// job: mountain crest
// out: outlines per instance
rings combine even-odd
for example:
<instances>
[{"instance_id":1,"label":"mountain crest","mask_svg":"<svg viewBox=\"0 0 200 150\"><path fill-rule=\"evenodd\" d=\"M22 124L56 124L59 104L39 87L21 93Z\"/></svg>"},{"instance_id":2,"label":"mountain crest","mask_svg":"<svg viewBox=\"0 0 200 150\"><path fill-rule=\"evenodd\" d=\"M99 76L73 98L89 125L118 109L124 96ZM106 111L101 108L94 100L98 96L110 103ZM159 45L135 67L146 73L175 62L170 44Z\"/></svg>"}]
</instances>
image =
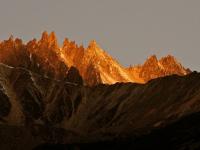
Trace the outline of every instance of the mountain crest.
<instances>
[{"instance_id":1,"label":"mountain crest","mask_svg":"<svg viewBox=\"0 0 200 150\"><path fill-rule=\"evenodd\" d=\"M13 41L14 40L14 36L12 35L10 35L9 40L9 41Z\"/></svg>"},{"instance_id":2,"label":"mountain crest","mask_svg":"<svg viewBox=\"0 0 200 150\"><path fill-rule=\"evenodd\" d=\"M101 48L97 43L95 40L91 40L88 45L87 49L86 50L87 55L98 57L100 57L104 58L106 54L107 55L108 54L104 53L104 50L102 49Z\"/></svg>"},{"instance_id":3,"label":"mountain crest","mask_svg":"<svg viewBox=\"0 0 200 150\"><path fill-rule=\"evenodd\" d=\"M50 47L58 48L58 44L56 36L54 32L51 32L49 35L47 31L44 31L42 34L42 36L39 42L42 44L46 44Z\"/></svg>"},{"instance_id":4,"label":"mountain crest","mask_svg":"<svg viewBox=\"0 0 200 150\"><path fill-rule=\"evenodd\" d=\"M100 47L95 40L92 40L89 42L88 49L100 49Z\"/></svg>"},{"instance_id":5,"label":"mountain crest","mask_svg":"<svg viewBox=\"0 0 200 150\"><path fill-rule=\"evenodd\" d=\"M180 64L179 63L174 56L173 56L169 54L170 55L167 55L166 57L162 57L159 61L161 62L172 63Z\"/></svg>"},{"instance_id":6,"label":"mountain crest","mask_svg":"<svg viewBox=\"0 0 200 150\"><path fill-rule=\"evenodd\" d=\"M56 37L55 32L51 32L49 36L49 41L52 42L57 42L57 38Z\"/></svg>"},{"instance_id":7,"label":"mountain crest","mask_svg":"<svg viewBox=\"0 0 200 150\"><path fill-rule=\"evenodd\" d=\"M68 45L69 47L70 42L71 41L67 38L65 38L63 42L63 48L67 47Z\"/></svg>"},{"instance_id":8,"label":"mountain crest","mask_svg":"<svg viewBox=\"0 0 200 150\"><path fill-rule=\"evenodd\" d=\"M47 31L43 31L40 41L33 40L25 44L19 39L14 39L12 35L8 40L2 41L0 44L0 62L4 63L11 66L18 67L16 66L24 67L34 72L61 80L65 78L69 67L73 67L77 68L83 78L84 82L88 85L94 85L102 83L109 84L113 84L117 82L127 82L144 83L152 79L169 75L176 74L181 76L190 73L189 69L185 69L175 58L173 55L169 55L158 60L156 55L149 56L143 65L132 66L128 68L121 66L118 62L102 49L100 47L94 39L90 41L87 48L85 48L76 44L75 41L71 41L68 39L66 37L61 48L58 45L56 36L54 32L48 33ZM73 70L71 75L70 80L73 76Z\"/></svg>"},{"instance_id":9,"label":"mountain crest","mask_svg":"<svg viewBox=\"0 0 200 150\"><path fill-rule=\"evenodd\" d=\"M49 35L48 35L47 31L44 31L42 34L41 41L48 41L48 39Z\"/></svg>"},{"instance_id":10,"label":"mountain crest","mask_svg":"<svg viewBox=\"0 0 200 150\"><path fill-rule=\"evenodd\" d=\"M157 62L158 60L156 55L155 54L150 56L149 56L146 61L146 62L150 61L148 62Z\"/></svg>"}]
</instances>

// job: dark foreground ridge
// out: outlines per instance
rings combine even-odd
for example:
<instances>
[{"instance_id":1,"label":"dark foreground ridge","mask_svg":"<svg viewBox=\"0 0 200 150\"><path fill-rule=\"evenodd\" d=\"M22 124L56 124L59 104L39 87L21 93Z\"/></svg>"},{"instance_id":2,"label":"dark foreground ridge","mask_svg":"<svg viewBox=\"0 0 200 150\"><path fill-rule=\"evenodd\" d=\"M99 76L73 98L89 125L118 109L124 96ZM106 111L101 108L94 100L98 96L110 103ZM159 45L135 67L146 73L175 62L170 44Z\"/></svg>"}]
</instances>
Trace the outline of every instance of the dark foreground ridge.
<instances>
[{"instance_id":1,"label":"dark foreground ridge","mask_svg":"<svg viewBox=\"0 0 200 150\"><path fill-rule=\"evenodd\" d=\"M119 83L112 85L100 85L89 87L73 83L52 79L44 77L25 69L16 67L10 67L6 65L0 64L0 149L8 150L12 149L19 150L27 150L35 148L50 146L50 148L58 147L66 149L96 149L150 149L151 147L161 149L194 149L199 147L199 140L196 138L199 134L200 91L200 74L195 72L185 76L180 76L174 75L152 80L145 84Z\"/></svg>"},{"instance_id":2,"label":"dark foreground ridge","mask_svg":"<svg viewBox=\"0 0 200 150\"><path fill-rule=\"evenodd\" d=\"M200 132L199 125L200 127L200 113L195 113L184 117L176 122L163 128L152 130L151 133L147 133L149 134L142 135L136 138L132 137L122 139L118 139L107 141L91 143L87 143L65 144L42 144L36 147L35 150L52 149L64 150L69 149L74 150L78 149L83 150L117 150L147 150L151 149L158 150L199 150L200 148L200 140L199 136Z\"/></svg>"}]
</instances>

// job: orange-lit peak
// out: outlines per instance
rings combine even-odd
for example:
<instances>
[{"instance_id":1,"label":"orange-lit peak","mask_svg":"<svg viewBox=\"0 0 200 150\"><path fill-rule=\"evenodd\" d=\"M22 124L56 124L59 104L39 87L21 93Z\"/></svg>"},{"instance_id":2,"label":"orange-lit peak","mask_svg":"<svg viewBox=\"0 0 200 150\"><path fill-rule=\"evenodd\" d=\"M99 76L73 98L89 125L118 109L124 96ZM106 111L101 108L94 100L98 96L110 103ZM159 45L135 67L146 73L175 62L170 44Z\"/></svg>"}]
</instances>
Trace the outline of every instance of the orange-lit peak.
<instances>
[{"instance_id":1,"label":"orange-lit peak","mask_svg":"<svg viewBox=\"0 0 200 150\"><path fill-rule=\"evenodd\" d=\"M8 40L11 41L15 40L14 39L14 36L12 35L11 34Z\"/></svg>"},{"instance_id":2,"label":"orange-lit peak","mask_svg":"<svg viewBox=\"0 0 200 150\"><path fill-rule=\"evenodd\" d=\"M48 35L47 31L44 31L42 34L42 36L39 42L39 43L43 44L47 44L51 47L52 45L54 48L58 48L58 44L56 36L54 32L52 32L49 34Z\"/></svg>"},{"instance_id":3,"label":"orange-lit peak","mask_svg":"<svg viewBox=\"0 0 200 150\"><path fill-rule=\"evenodd\" d=\"M148 60L157 60L157 56L155 54L150 56L149 55Z\"/></svg>"},{"instance_id":4,"label":"orange-lit peak","mask_svg":"<svg viewBox=\"0 0 200 150\"><path fill-rule=\"evenodd\" d=\"M71 41L67 38L65 38L63 42L63 47L68 46L68 45L70 42Z\"/></svg>"},{"instance_id":5,"label":"orange-lit peak","mask_svg":"<svg viewBox=\"0 0 200 150\"><path fill-rule=\"evenodd\" d=\"M55 33L56 32L51 32L49 35L47 31L44 31L42 34L41 40L44 41L57 41L57 39Z\"/></svg>"},{"instance_id":6,"label":"orange-lit peak","mask_svg":"<svg viewBox=\"0 0 200 150\"><path fill-rule=\"evenodd\" d=\"M51 32L49 36L49 40L52 41L56 41L57 39L55 33L56 32Z\"/></svg>"},{"instance_id":7,"label":"orange-lit peak","mask_svg":"<svg viewBox=\"0 0 200 150\"><path fill-rule=\"evenodd\" d=\"M89 43L88 47L89 49L100 48L100 47L95 40L91 40Z\"/></svg>"},{"instance_id":8,"label":"orange-lit peak","mask_svg":"<svg viewBox=\"0 0 200 150\"><path fill-rule=\"evenodd\" d=\"M47 31L44 31L42 34L41 41L47 41L48 39L48 35Z\"/></svg>"},{"instance_id":9,"label":"orange-lit peak","mask_svg":"<svg viewBox=\"0 0 200 150\"><path fill-rule=\"evenodd\" d=\"M169 54L165 57L161 58L162 59L168 59L175 60L177 59L173 56Z\"/></svg>"},{"instance_id":10,"label":"orange-lit peak","mask_svg":"<svg viewBox=\"0 0 200 150\"><path fill-rule=\"evenodd\" d=\"M63 46L62 47L63 49L68 48L70 44L70 40L67 38L65 38L63 42Z\"/></svg>"}]
</instances>

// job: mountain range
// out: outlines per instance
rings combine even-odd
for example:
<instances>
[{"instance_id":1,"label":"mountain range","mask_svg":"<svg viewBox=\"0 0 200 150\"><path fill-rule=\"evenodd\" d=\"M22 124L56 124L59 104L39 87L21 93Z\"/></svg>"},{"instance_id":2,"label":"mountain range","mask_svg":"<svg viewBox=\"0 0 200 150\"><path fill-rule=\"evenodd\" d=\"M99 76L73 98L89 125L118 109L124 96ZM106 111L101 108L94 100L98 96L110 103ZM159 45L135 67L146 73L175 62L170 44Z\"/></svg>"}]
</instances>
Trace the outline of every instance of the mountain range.
<instances>
[{"instance_id":1,"label":"mountain range","mask_svg":"<svg viewBox=\"0 0 200 150\"><path fill-rule=\"evenodd\" d=\"M0 43L0 62L15 67L23 67L40 74L43 74L52 78L60 80L65 80L69 70L72 66L74 71L76 68L84 81L79 81L86 85L93 86L101 83L106 84L113 84L119 82L124 82L145 83L152 79L169 75L176 74L182 76L192 72L188 69L184 68L173 56L169 55L158 60L155 55L150 56L143 65L139 65L127 67L123 67L118 61L113 58L105 51L93 40L89 43L88 47L79 46L73 41L71 41L66 38L63 43L63 47L59 47L55 33L53 32L49 34L45 31L42 35L41 39L38 41L34 39L30 41L26 44L23 43L21 39L11 37L7 40Z\"/></svg>"}]
</instances>

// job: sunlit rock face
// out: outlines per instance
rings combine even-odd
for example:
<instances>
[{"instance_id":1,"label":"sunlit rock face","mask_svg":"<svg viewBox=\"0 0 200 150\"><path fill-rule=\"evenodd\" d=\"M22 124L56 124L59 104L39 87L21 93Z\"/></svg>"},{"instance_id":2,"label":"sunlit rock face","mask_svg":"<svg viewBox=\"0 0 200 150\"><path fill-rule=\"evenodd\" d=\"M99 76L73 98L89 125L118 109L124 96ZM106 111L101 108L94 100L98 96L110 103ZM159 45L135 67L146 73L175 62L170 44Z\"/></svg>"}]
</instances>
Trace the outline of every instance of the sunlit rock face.
<instances>
[{"instance_id":1,"label":"sunlit rock face","mask_svg":"<svg viewBox=\"0 0 200 150\"><path fill-rule=\"evenodd\" d=\"M135 82L131 75L129 75L128 71L124 68L115 60L110 56L103 50L100 47L94 40L90 42L87 48L83 50L83 47L79 47L72 42L67 41L65 40L63 48L63 52L64 54L63 56L66 61L65 62L70 64L78 69L84 80L86 84L91 85L96 85L100 83L111 84L113 84L117 82ZM71 45L74 45L70 50Z\"/></svg>"},{"instance_id":2,"label":"sunlit rock face","mask_svg":"<svg viewBox=\"0 0 200 150\"><path fill-rule=\"evenodd\" d=\"M47 32L43 32L41 39L38 41L34 39L25 44L22 43L22 40L17 38L15 40L12 35L9 39L4 41L0 43L0 62L14 67L22 67L39 74L45 76L59 80L65 80L66 77L68 81L69 80L69 76L68 78L67 74L70 68L68 66L62 59L60 56L61 56L60 49L58 45L56 37L54 32L52 32L49 36ZM78 79L80 76L78 70L74 71L73 75L74 77L73 82L79 82L80 79ZM77 76L78 81L74 81L74 80ZM75 67L74 70L76 69Z\"/></svg>"},{"instance_id":3,"label":"sunlit rock face","mask_svg":"<svg viewBox=\"0 0 200 150\"><path fill-rule=\"evenodd\" d=\"M175 74L178 75L182 76L191 73L191 71L190 70L183 67L176 59L176 58L170 55L163 57L162 57L159 61L155 55L153 55L149 57L143 65L133 66L132 68L132 66L127 69L131 72L133 73L131 74L136 74L138 78L140 78L145 82L150 81L148 80L154 79L160 77L162 77Z\"/></svg>"},{"instance_id":4,"label":"sunlit rock face","mask_svg":"<svg viewBox=\"0 0 200 150\"><path fill-rule=\"evenodd\" d=\"M75 42L71 42L67 39L66 39L63 46L62 50L63 54L62 56L66 63L76 67L80 72L86 84L91 85L96 85L100 83L111 84L118 82L127 82L144 83L152 79L169 75L176 74L181 76L187 74L191 72L190 70L184 68L173 56L169 55L158 60L155 55L149 57L143 65L133 66L126 68L122 66L114 59L110 56L103 50L100 47L94 40L90 42L88 47L85 50L82 46L78 47Z\"/></svg>"},{"instance_id":5,"label":"sunlit rock face","mask_svg":"<svg viewBox=\"0 0 200 150\"><path fill-rule=\"evenodd\" d=\"M27 50L30 54L30 59L32 63L33 61L33 66L30 66L37 71L37 67L41 72L41 74L45 74L47 76L52 77L56 79L63 79L66 75L68 70L68 66L63 62L61 61L60 57L60 53L55 34L52 32L49 36L47 32L44 32L42 35L41 39L38 41L35 40L28 42L27 46Z\"/></svg>"},{"instance_id":6,"label":"sunlit rock face","mask_svg":"<svg viewBox=\"0 0 200 150\"><path fill-rule=\"evenodd\" d=\"M150 80L156 78L174 74L181 75L186 75L192 71L184 68L174 57L169 55L158 60L155 55L149 57L143 65L133 66L126 68L121 65L113 58L102 49L100 47L95 40L92 40L86 49L82 45L78 46L75 42L70 40L66 38L63 43L63 47L59 47L55 33L53 32L49 34L45 31L42 35L41 39L38 41L34 39L25 44L21 41L23 40L16 38L15 40L12 35L8 40L2 41L0 44L0 62L11 66L18 67L23 67L28 69L31 71L59 80L65 80L70 67L75 67L83 78L83 84L92 86L97 85L101 83L108 84L113 84L119 82L124 82L145 83Z\"/></svg>"}]
</instances>

